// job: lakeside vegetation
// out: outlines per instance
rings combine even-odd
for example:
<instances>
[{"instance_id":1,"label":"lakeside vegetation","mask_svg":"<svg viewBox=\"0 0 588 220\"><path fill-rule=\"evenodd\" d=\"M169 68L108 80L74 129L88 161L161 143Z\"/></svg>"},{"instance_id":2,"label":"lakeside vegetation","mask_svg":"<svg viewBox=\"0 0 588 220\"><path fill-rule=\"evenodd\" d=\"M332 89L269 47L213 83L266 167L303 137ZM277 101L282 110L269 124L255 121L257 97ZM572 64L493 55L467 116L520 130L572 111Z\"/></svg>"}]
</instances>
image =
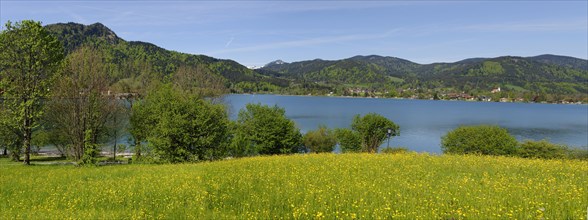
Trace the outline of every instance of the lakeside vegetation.
<instances>
[{"instance_id":1,"label":"lakeside vegetation","mask_svg":"<svg viewBox=\"0 0 588 220\"><path fill-rule=\"evenodd\" d=\"M312 154L281 156L265 156L195 164L107 166L99 167L48 166L14 166L0 158L0 189L0 199L3 203L2 219L161 219L326 219L378 219L382 218L427 219L585 219L588 202L588 161L545 160L504 157L463 155L433 155L409 153L402 154Z\"/></svg>"},{"instance_id":2,"label":"lakeside vegetation","mask_svg":"<svg viewBox=\"0 0 588 220\"><path fill-rule=\"evenodd\" d=\"M60 41L37 22L23 21L8 25L0 35L0 146L8 156L0 158L0 200L7 209L0 212L0 219L78 218L82 219L155 218L263 218L436 218L453 219L476 218L582 218L588 199L586 187L588 168L587 160L588 151L576 150L542 141L517 142L505 129L489 126L456 128L443 138L445 156L409 153L405 148L378 149L385 140L400 134L401 127L379 114L356 115L348 128L332 130L324 126L303 136L292 120L287 118L283 107L249 104L240 111L236 121L229 121L226 109L213 98L234 88L230 80L218 72L225 71L224 61L212 61L203 66L169 66L173 59L165 61L166 54L151 61L146 50L138 50L150 61L138 64L144 68L137 78L112 78L113 74L123 70L132 70L130 63L123 69L111 63L114 58L103 40L64 51ZM107 143L113 152L127 147L116 142L126 132L131 134L134 152L132 163L119 166L96 166L109 162L98 154ZM35 157L32 147L54 145L63 156L57 158ZM168 62L169 76L150 69L150 63ZM124 46L120 53L135 48L117 40L116 35L108 34L104 37ZM344 154L330 154L336 145L340 146ZM102 33L99 25L95 27L84 31ZM110 89L122 89L123 95L112 94ZM14 166L23 157L24 163L32 166ZM490 71L500 71L498 67L490 65ZM186 55L176 59L196 58ZM135 56L124 61L137 61ZM115 155L110 162L117 163Z\"/></svg>"}]
</instances>

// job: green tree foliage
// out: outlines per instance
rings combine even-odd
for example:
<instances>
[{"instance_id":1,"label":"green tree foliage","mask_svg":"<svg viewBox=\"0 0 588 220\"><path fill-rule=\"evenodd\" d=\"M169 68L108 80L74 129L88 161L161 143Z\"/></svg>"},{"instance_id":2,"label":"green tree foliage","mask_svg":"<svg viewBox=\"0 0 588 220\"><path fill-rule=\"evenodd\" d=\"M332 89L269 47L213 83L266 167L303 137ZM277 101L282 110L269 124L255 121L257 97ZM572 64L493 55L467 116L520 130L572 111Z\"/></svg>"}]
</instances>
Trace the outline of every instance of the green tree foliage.
<instances>
[{"instance_id":1,"label":"green tree foliage","mask_svg":"<svg viewBox=\"0 0 588 220\"><path fill-rule=\"evenodd\" d=\"M49 94L48 90L51 86L54 75L58 71L64 56L62 44L56 38L52 36L42 27L40 22L26 20L24 21L15 23L7 22L6 27L0 34L0 90L3 100L2 104L6 106L6 111L10 116L7 120L15 120L21 135L25 155L24 164L30 164L31 141L32 132L39 124L39 120L43 114L43 101Z\"/></svg>"},{"instance_id":2,"label":"green tree foliage","mask_svg":"<svg viewBox=\"0 0 588 220\"><path fill-rule=\"evenodd\" d=\"M22 151L22 139L20 134L20 130L18 129L18 125L14 124L16 120L12 120L9 118L7 118L11 116L4 110L6 109L0 108L0 146L3 150L3 155L10 153L10 158L14 161L19 161Z\"/></svg>"},{"instance_id":3,"label":"green tree foliage","mask_svg":"<svg viewBox=\"0 0 588 220\"><path fill-rule=\"evenodd\" d=\"M477 126L465 126L459 127L449 132L444 136L442 138L442 145L441 147L444 153L455 154L470 154L493 155L515 155L517 151L517 147L518 143L514 137L510 135L506 129L497 126L483 125L479 125Z\"/></svg>"},{"instance_id":4,"label":"green tree foliage","mask_svg":"<svg viewBox=\"0 0 588 220\"><path fill-rule=\"evenodd\" d=\"M518 149L518 156L525 158L531 158L554 159L559 159L567 157L568 149L565 145L559 145L551 143L545 140L537 141L533 141L527 140L520 144L520 146Z\"/></svg>"},{"instance_id":5,"label":"green tree foliage","mask_svg":"<svg viewBox=\"0 0 588 220\"><path fill-rule=\"evenodd\" d=\"M86 154L87 146L94 148L103 143L108 134L108 128L106 125L112 118L120 108L118 101L108 94L108 70L104 64L103 54L98 50L92 47L80 47L79 49L69 54L67 57L62 77L57 80L54 87L52 88L53 94L51 101L48 105L48 110L44 120L47 127L51 127L49 130L55 135L60 135L66 137L69 143L67 144L71 148L67 150L72 158L77 161L80 161L84 155L90 156L95 154ZM87 162L92 160L83 160Z\"/></svg>"},{"instance_id":6,"label":"green tree foliage","mask_svg":"<svg viewBox=\"0 0 588 220\"><path fill-rule=\"evenodd\" d=\"M344 153L355 152L361 152L361 138L358 132L354 131L350 129L342 128L337 128L339 129L335 129L335 135L342 152Z\"/></svg>"},{"instance_id":7,"label":"green tree foliage","mask_svg":"<svg viewBox=\"0 0 588 220\"><path fill-rule=\"evenodd\" d=\"M216 159L224 154L224 148L226 144L229 121L224 106L215 104L193 95L183 93L169 84L165 84L150 92L145 99L133 106L133 115L131 116L132 132L136 139L144 139L153 150L154 156L166 162L181 162ZM141 128L143 132L136 132Z\"/></svg>"},{"instance_id":8,"label":"green tree foliage","mask_svg":"<svg viewBox=\"0 0 588 220\"><path fill-rule=\"evenodd\" d=\"M253 154L267 154L271 155L275 154L294 153L300 151L302 137L294 122L285 116L285 110L277 106L270 107L270 106L258 104L247 104L245 109L240 110L235 128L232 151L239 152L249 152Z\"/></svg>"},{"instance_id":9,"label":"green tree foliage","mask_svg":"<svg viewBox=\"0 0 588 220\"><path fill-rule=\"evenodd\" d=\"M316 130L307 132L304 136L303 139L304 146L311 152L317 153L326 152L332 152L337 144L337 139L333 131L329 129L326 126L322 125Z\"/></svg>"},{"instance_id":10,"label":"green tree foliage","mask_svg":"<svg viewBox=\"0 0 588 220\"><path fill-rule=\"evenodd\" d=\"M172 77L173 84L182 90L196 95L202 97L214 97L219 96L228 92L228 89L225 87L226 79L219 75L212 72L201 65L193 66L184 66L179 67Z\"/></svg>"},{"instance_id":11,"label":"green tree foliage","mask_svg":"<svg viewBox=\"0 0 588 220\"><path fill-rule=\"evenodd\" d=\"M366 152L373 153L377 152L378 148L383 142L387 137L387 133L388 129L392 130L391 136L395 136L399 135L399 126L393 122L386 118L378 114L374 113L370 113L362 117L360 115L356 115L353 120L352 125L352 129L357 132L358 132L360 137L361 137L362 151Z\"/></svg>"}]
</instances>

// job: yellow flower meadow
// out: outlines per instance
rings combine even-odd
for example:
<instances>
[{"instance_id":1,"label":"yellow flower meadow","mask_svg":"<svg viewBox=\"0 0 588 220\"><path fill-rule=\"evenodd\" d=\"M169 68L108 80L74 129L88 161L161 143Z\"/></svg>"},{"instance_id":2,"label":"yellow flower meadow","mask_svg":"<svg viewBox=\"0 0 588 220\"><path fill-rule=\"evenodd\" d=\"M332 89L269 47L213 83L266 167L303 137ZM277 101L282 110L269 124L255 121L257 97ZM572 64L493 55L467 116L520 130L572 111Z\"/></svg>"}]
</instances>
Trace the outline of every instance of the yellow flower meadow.
<instances>
[{"instance_id":1,"label":"yellow flower meadow","mask_svg":"<svg viewBox=\"0 0 588 220\"><path fill-rule=\"evenodd\" d=\"M131 165L82 168L67 166L25 166L0 163L0 219L341 219L381 219L385 218L414 219L586 219L588 203L588 161L558 160L535 160L505 157L436 155L410 153L406 154L317 154L257 157L193 164L167 165Z\"/></svg>"}]
</instances>

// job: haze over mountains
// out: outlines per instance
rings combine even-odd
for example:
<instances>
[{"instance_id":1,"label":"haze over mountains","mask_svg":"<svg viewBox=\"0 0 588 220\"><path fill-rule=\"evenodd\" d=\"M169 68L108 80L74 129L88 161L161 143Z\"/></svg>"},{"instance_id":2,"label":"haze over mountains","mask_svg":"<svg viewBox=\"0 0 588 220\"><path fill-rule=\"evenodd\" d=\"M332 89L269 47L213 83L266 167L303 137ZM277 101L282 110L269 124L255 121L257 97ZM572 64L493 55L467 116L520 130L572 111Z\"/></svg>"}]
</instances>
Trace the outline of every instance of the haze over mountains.
<instances>
[{"instance_id":1,"label":"haze over mountains","mask_svg":"<svg viewBox=\"0 0 588 220\"><path fill-rule=\"evenodd\" d=\"M49 31L55 35L63 42L67 53L84 44L92 44L97 45L109 54L108 64L113 66L112 77L113 82L140 77L145 74L155 74L159 79L171 75L181 66L197 66L209 74L223 77L226 87L235 92L255 92L262 83L266 91L289 93L284 88L296 88L300 90L326 90L344 87L362 86L377 89L391 85L395 87L446 88L461 90L485 90L502 86L521 92L525 91L574 95L588 93L588 60L571 57L546 54L532 57L505 56L492 58L472 58L452 63L419 64L411 61L395 57L374 55L353 57L339 60L324 60L318 59L288 63L280 60L269 63L261 68L252 70L232 60L214 58L204 55L194 55L167 50L146 42L126 41L120 38L109 28L99 23L88 25L72 23L46 25ZM243 90L244 86L252 86L257 88Z\"/></svg>"}]
</instances>

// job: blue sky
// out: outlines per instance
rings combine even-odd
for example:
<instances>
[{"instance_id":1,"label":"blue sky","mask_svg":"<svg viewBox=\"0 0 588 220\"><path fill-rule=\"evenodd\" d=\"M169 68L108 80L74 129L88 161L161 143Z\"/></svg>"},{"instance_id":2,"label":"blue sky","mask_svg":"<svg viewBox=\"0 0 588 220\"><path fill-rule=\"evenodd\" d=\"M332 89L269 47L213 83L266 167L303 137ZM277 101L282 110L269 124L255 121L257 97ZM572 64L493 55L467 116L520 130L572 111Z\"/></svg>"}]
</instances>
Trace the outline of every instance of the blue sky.
<instances>
[{"instance_id":1,"label":"blue sky","mask_svg":"<svg viewBox=\"0 0 588 220\"><path fill-rule=\"evenodd\" d=\"M588 59L588 1L370 1L50 1L22 1L0 0L0 21L3 25L8 20L15 21L31 19L47 24L62 22L76 22L86 24L100 22L107 26L125 40L150 42L167 49L194 54L203 54L219 58L232 59L246 66L261 66L278 58L288 62L319 58L329 60L346 58L358 55L377 55L399 57L419 63L451 62L474 57L493 57L506 55L525 56L552 54Z\"/></svg>"}]
</instances>

